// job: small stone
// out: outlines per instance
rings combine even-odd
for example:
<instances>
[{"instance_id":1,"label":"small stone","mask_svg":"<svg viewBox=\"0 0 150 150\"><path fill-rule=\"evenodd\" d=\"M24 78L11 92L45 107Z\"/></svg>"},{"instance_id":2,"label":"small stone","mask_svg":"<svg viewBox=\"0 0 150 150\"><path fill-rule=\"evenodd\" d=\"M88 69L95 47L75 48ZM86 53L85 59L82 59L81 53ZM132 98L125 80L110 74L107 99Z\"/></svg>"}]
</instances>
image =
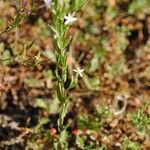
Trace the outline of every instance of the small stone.
<instances>
[{"instance_id":1,"label":"small stone","mask_svg":"<svg viewBox=\"0 0 150 150\"><path fill-rule=\"evenodd\" d=\"M103 143L106 144L107 144L109 140L107 136L104 136L102 139Z\"/></svg>"},{"instance_id":2,"label":"small stone","mask_svg":"<svg viewBox=\"0 0 150 150\"><path fill-rule=\"evenodd\" d=\"M72 129L72 134L77 135L83 134L82 133L82 131L78 129L74 129L73 131Z\"/></svg>"},{"instance_id":3,"label":"small stone","mask_svg":"<svg viewBox=\"0 0 150 150\"><path fill-rule=\"evenodd\" d=\"M116 127L119 121L117 120L119 119L117 119L113 120L110 124L110 125L112 128Z\"/></svg>"},{"instance_id":4,"label":"small stone","mask_svg":"<svg viewBox=\"0 0 150 150\"><path fill-rule=\"evenodd\" d=\"M86 134L90 135L91 133L91 131L90 130L86 130Z\"/></svg>"},{"instance_id":5,"label":"small stone","mask_svg":"<svg viewBox=\"0 0 150 150\"><path fill-rule=\"evenodd\" d=\"M53 137L57 132L58 131L54 128L52 128L51 127L50 132Z\"/></svg>"},{"instance_id":6,"label":"small stone","mask_svg":"<svg viewBox=\"0 0 150 150\"><path fill-rule=\"evenodd\" d=\"M138 98L135 98L134 101L135 106L137 107L141 107L142 105L141 99L140 101Z\"/></svg>"},{"instance_id":7,"label":"small stone","mask_svg":"<svg viewBox=\"0 0 150 150\"><path fill-rule=\"evenodd\" d=\"M90 138L91 140L96 141L97 138L93 135L91 135Z\"/></svg>"},{"instance_id":8,"label":"small stone","mask_svg":"<svg viewBox=\"0 0 150 150\"><path fill-rule=\"evenodd\" d=\"M121 148L122 147L121 143L117 143L114 145L118 148Z\"/></svg>"},{"instance_id":9,"label":"small stone","mask_svg":"<svg viewBox=\"0 0 150 150\"><path fill-rule=\"evenodd\" d=\"M143 143L143 144L145 147L150 148L150 144L149 139L146 139Z\"/></svg>"}]
</instances>

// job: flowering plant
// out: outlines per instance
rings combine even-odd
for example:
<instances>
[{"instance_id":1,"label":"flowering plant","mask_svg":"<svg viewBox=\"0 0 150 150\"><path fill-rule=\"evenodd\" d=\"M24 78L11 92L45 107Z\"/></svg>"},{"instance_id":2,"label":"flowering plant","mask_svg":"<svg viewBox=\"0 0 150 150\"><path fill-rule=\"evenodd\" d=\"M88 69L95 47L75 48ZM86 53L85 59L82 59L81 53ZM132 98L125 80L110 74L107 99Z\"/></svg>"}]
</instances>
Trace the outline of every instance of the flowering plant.
<instances>
[{"instance_id":1,"label":"flowering plant","mask_svg":"<svg viewBox=\"0 0 150 150\"><path fill-rule=\"evenodd\" d=\"M69 102L69 100L68 91L76 85L78 76L83 77L83 73L84 69L81 69L78 67L72 71L76 72L72 75L71 80L68 87L65 87L66 82L69 77L67 60L68 56L68 46L70 42L71 38L68 38L67 33L70 25L76 21L78 17L75 17L75 12L81 8L81 7L85 2L85 0L75 0L70 4L69 5L70 1L68 0L53 0L55 1L48 0L44 0L46 7L47 8L51 8L53 15L53 22L51 26L51 28L53 32L55 44L55 48L56 66L55 74L58 82L57 87L57 94L60 104L59 116L60 116L58 120L58 129L60 133L58 140L55 143L55 149L67 149L67 141L66 143L67 136L67 132L66 130L69 125L70 124L64 125L64 119L66 115Z\"/></svg>"},{"instance_id":2,"label":"flowering plant","mask_svg":"<svg viewBox=\"0 0 150 150\"><path fill-rule=\"evenodd\" d=\"M55 46L54 54L55 54L56 63L55 74L57 81L57 96L60 104L59 111L59 118L57 124L59 133L60 133L54 144L55 149L59 150L63 150L67 149L68 145L67 141L67 130L66 130L69 125L69 124L64 123L65 116L66 116L70 98L69 99L68 91L75 86L77 82L78 76L83 77L83 73L84 69L80 69L78 66L75 70L74 68L71 76L68 71L68 66L67 62L69 49L68 50L68 46L71 40L71 37L66 36L70 26L70 25L77 21L77 17L75 17L75 13L79 10L86 1L87 0L72 0L74 1L66 0L43 0L44 4L40 6L37 10L42 8L44 7L48 10L49 8L52 12L53 17L52 21L52 23L50 26L53 34ZM28 9L28 7L29 1L25 0L21 0L22 8L18 13L16 18L17 18L15 22L3 32L0 35L1 35L8 32L13 29L18 27L20 22L26 17L32 14L32 10ZM23 58L22 60L19 56L21 64L25 64ZM39 61L39 55L34 58ZM67 82L68 86L66 88L66 84ZM68 81L70 81L69 83L68 85Z\"/></svg>"}]
</instances>

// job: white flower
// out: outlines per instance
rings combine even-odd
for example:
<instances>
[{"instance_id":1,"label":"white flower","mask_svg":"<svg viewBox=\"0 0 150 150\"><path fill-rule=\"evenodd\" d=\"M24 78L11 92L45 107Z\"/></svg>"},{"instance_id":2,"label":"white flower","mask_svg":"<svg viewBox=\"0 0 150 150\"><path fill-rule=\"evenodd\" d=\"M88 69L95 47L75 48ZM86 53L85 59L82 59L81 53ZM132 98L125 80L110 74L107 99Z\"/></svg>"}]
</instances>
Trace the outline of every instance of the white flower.
<instances>
[{"instance_id":1,"label":"white flower","mask_svg":"<svg viewBox=\"0 0 150 150\"><path fill-rule=\"evenodd\" d=\"M82 74L84 70L85 69L81 69L78 67L75 69L72 70L80 75L80 77L83 77L83 74Z\"/></svg>"},{"instance_id":2,"label":"white flower","mask_svg":"<svg viewBox=\"0 0 150 150\"><path fill-rule=\"evenodd\" d=\"M65 21L65 25L69 24L77 20L77 18L72 15L69 13L69 14L64 16Z\"/></svg>"},{"instance_id":3,"label":"white flower","mask_svg":"<svg viewBox=\"0 0 150 150\"><path fill-rule=\"evenodd\" d=\"M53 0L43 0L47 8L48 8L52 1Z\"/></svg>"}]
</instances>

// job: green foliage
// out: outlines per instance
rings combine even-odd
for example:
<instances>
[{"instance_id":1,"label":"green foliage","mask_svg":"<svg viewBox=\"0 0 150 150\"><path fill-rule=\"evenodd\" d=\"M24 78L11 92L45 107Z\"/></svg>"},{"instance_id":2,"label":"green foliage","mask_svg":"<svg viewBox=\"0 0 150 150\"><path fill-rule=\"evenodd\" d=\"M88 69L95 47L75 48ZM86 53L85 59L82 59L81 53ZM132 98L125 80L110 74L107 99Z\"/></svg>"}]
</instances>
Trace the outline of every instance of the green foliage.
<instances>
[{"instance_id":1,"label":"green foliage","mask_svg":"<svg viewBox=\"0 0 150 150\"><path fill-rule=\"evenodd\" d=\"M150 1L148 0L134 0L129 4L128 9L128 13L131 14L145 12L145 13L149 13L149 5Z\"/></svg>"},{"instance_id":2,"label":"green foliage","mask_svg":"<svg viewBox=\"0 0 150 150\"><path fill-rule=\"evenodd\" d=\"M6 22L2 19L4 18L0 18L0 27L4 25L5 23Z\"/></svg>"},{"instance_id":3,"label":"green foliage","mask_svg":"<svg viewBox=\"0 0 150 150\"><path fill-rule=\"evenodd\" d=\"M72 16L74 15L76 11L80 9L81 7L85 2L85 0L73 0L71 4L69 0L61 1L55 0L53 4L51 7L53 14L53 20L51 25L51 29L53 33L54 37L55 47L55 51L54 51L56 63L56 68L55 73L57 81L57 96L60 103L59 116L60 114L60 116L57 122L59 132L60 132L59 138L57 140L54 145L55 149L59 150L61 149L65 150L68 146L67 139L67 133L66 128L67 128L64 124L64 119L67 113L67 109L69 104L68 90L74 87L77 82L77 78L78 76L73 74L71 80L71 81L67 89L66 90L65 84L67 80L69 74L68 71L68 66L67 62L68 52L67 48L71 40L67 35L68 30L70 25L70 23L75 22L76 18ZM64 20L69 17L68 16L72 18L69 20ZM70 14L70 10L72 10L71 13L73 14ZM71 20L73 19L74 21Z\"/></svg>"},{"instance_id":4,"label":"green foliage","mask_svg":"<svg viewBox=\"0 0 150 150\"><path fill-rule=\"evenodd\" d=\"M125 137L123 143L123 150L141 150L140 145L140 144L136 142L132 142L128 137Z\"/></svg>"},{"instance_id":5,"label":"green foliage","mask_svg":"<svg viewBox=\"0 0 150 150\"><path fill-rule=\"evenodd\" d=\"M100 119L100 118L97 117L92 115L83 115L79 117L78 124L80 129L85 130L87 129L96 130L100 129L102 127L102 123Z\"/></svg>"},{"instance_id":6,"label":"green foliage","mask_svg":"<svg viewBox=\"0 0 150 150\"><path fill-rule=\"evenodd\" d=\"M98 147L100 146L95 146L92 144L86 147L87 150L106 150L108 149L104 146Z\"/></svg>"},{"instance_id":7,"label":"green foliage","mask_svg":"<svg viewBox=\"0 0 150 150\"><path fill-rule=\"evenodd\" d=\"M47 58L53 62L56 62L56 57L53 51L51 50L45 50L42 54L47 57Z\"/></svg>"},{"instance_id":8,"label":"green foliage","mask_svg":"<svg viewBox=\"0 0 150 150\"><path fill-rule=\"evenodd\" d=\"M5 66L9 65L10 63L11 65L11 60L12 56L10 50L9 49L5 49L5 44L1 42L0 45L0 53L1 57L0 60L0 64L4 65Z\"/></svg>"},{"instance_id":9,"label":"green foliage","mask_svg":"<svg viewBox=\"0 0 150 150\"><path fill-rule=\"evenodd\" d=\"M87 27L87 32L91 32L90 33L95 35L99 33L99 29L97 25L96 25L89 23Z\"/></svg>"},{"instance_id":10,"label":"green foliage","mask_svg":"<svg viewBox=\"0 0 150 150\"><path fill-rule=\"evenodd\" d=\"M45 125L51 121L47 118L45 117L42 118L40 118L39 121L38 126L41 127L44 125Z\"/></svg>"},{"instance_id":11,"label":"green foliage","mask_svg":"<svg viewBox=\"0 0 150 150\"><path fill-rule=\"evenodd\" d=\"M27 85L32 88L39 88L44 87L44 83L41 81L40 81L37 79L30 77L32 78L29 78L24 81L26 85Z\"/></svg>"},{"instance_id":12,"label":"green foliage","mask_svg":"<svg viewBox=\"0 0 150 150\"><path fill-rule=\"evenodd\" d=\"M39 26L41 30L41 34L45 37L46 37L46 38L50 36L51 33L47 26L46 22L41 18L39 18L37 24L38 22L38 26Z\"/></svg>"},{"instance_id":13,"label":"green foliage","mask_svg":"<svg viewBox=\"0 0 150 150\"><path fill-rule=\"evenodd\" d=\"M27 55L27 50L32 47L35 42L38 39L35 39L35 40L28 44L18 44L17 40L14 41L13 46L11 50L7 50L7 49L5 50L4 46L2 43L3 47L1 50L2 56L4 58L0 59L0 63L4 65L10 65L8 64L15 62L16 64L16 62L22 65L30 67L33 66L37 66L40 62L40 52L36 52L38 53L33 57L28 58ZM35 82L31 80L32 81L28 81L27 80L27 85L29 82L29 86L30 86L30 82L31 84L32 87L32 83L31 82ZM21 50L18 53L17 49ZM13 54L10 53L12 52ZM30 80L30 77L29 79Z\"/></svg>"},{"instance_id":14,"label":"green foliage","mask_svg":"<svg viewBox=\"0 0 150 150\"><path fill-rule=\"evenodd\" d=\"M84 143L85 141L82 137L78 136L76 136L76 142L77 146L81 149L84 149L84 145L86 145Z\"/></svg>"},{"instance_id":15,"label":"green foliage","mask_svg":"<svg viewBox=\"0 0 150 150\"><path fill-rule=\"evenodd\" d=\"M35 128L32 128L32 134L28 137L27 142L27 144L26 149L29 150L41 150L45 148L45 143L48 147L52 147L53 140L49 131L50 130L44 130L43 125L47 124L50 121L46 118L41 118L39 121L38 127L37 125Z\"/></svg>"},{"instance_id":16,"label":"green foliage","mask_svg":"<svg viewBox=\"0 0 150 150\"><path fill-rule=\"evenodd\" d=\"M21 23L21 21L25 19L26 16L22 10L18 10L18 11L14 17L12 18L14 18L12 22L8 25L6 27L4 31L0 33L0 36L4 34L5 33L7 33L14 29L18 28L20 23Z\"/></svg>"},{"instance_id":17,"label":"green foliage","mask_svg":"<svg viewBox=\"0 0 150 150\"><path fill-rule=\"evenodd\" d=\"M54 143L54 147L56 150L59 149L57 150L61 149L64 150L68 150L68 142L67 144L68 133L65 128L63 131L61 131L59 138L59 140Z\"/></svg>"},{"instance_id":18,"label":"green foliage","mask_svg":"<svg viewBox=\"0 0 150 150\"><path fill-rule=\"evenodd\" d=\"M36 99L35 105L33 106L41 108L45 110L50 114L53 114L58 113L59 105L60 101L59 103L57 96L54 96L53 100L52 98L51 101L47 101L43 99L40 98Z\"/></svg>"},{"instance_id":19,"label":"green foliage","mask_svg":"<svg viewBox=\"0 0 150 150\"><path fill-rule=\"evenodd\" d=\"M128 45L128 41L126 37L130 35L131 34L129 30L126 26L116 26L116 32L117 40L118 50L125 51Z\"/></svg>"},{"instance_id":20,"label":"green foliage","mask_svg":"<svg viewBox=\"0 0 150 150\"><path fill-rule=\"evenodd\" d=\"M149 81L150 79L150 65L146 68L145 72L145 76Z\"/></svg>"},{"instance_id":21,"label":"green foliage","mask_svg":"<svg viewBox=\"0 0 150 150\"><path fill-rule=\"evenodd\" d=\"M2 56L4 61L2 61L2 64L5 65L9 65L11 62L11 58L10 60L11 56L10 50L6 50L4 51Z\"/></svg>"},{"instance_id":22,"label":"green foliage","mask_svg":"<svg viewBox=\"0 0 150 150\"><path fill-rule=\"evenodd\" d=\"M48 109L48 106L46 102L42 99L39 98L36 100L35 107L38 107L44 109Z\"/></svg>"},{"instance_id":23,"label":"green foliage","mask_svg":"<svg viewBox=\"0 0 150 150\"><path fill-rule=\"evenodd\" d=\"M81 136L76 136L76 143L79 149L80 148L82 150L86 150L84 149L89 150L106 150L108 149L104 146L100 146L100 147L93 144L85 144L86 140L86 138L82 138Z\"/></svg>"},{"instance_id":24,"label":"green foliage","mask_svg":"<svg viewBox=\"0 0 150 150\"><path fill-rule=\"evenodd\" d=\"M121 75L123 72L124 67L125 63L125 59L120 59L122 60L116 60L113 65L112 63L109 67L108 65L107 71L108 69L108 73L109 75L114 77L117 76Z\"/></svg>"},{"instance_id":25,"label":"green foliage","mask_svg":"<svg viewBox=\"0 0 150 150\"><path fill-rule=\"evenodd\" d=\"M132 35L131 34L131 33L128 27L121 25L123 26L116 26L116 30L121 32L128 36Z\"/></svg>"},{"instance_id":26,"label":"green foliage","mask_svg":"<svg viewBox=\"0 0 150 150\"><path fill-rule=\"evenodd\" d=\"M100 60L100 59L104 57L106 53L104 49L103 48L99 48L95 47L93 48L94 54L94 55L91 61L90 72L94 72L99 68Z\"/></svg>"},{"instance_id":27,"label":"green foliage","mask_svg":"<svg viewBox=\"0 0 150 150\"><path fill-rule=\"evenodd\" d=\"M72 3L72 11L74 12L79 10L86 2L86 0L73 0Z\"/></svg>"},{"instance_id":28,"label":"green foliage","mask_svg":"<svg viewBox=\"0 0 150 150\"><path fill-rule=\"evenodd\" d=\"M96 111L97 109L98 114L102 116L104 118L112 117L112 115L113 115L108 106L104 105L100 106L97 106Z\"/></svg>"},{"instance_id":29,"label":"green foliage","mask_svg":"<svg viewBox=\"0 0 150 150\"><path fill-rule=\"evenodd\" d=\"M86 75L84 75L84 79L83 77L84 82L88 89L93 90L99 90L100 86L100 81L99 77L95 76L96 77L89 77Z\"/></svg>"},{"instance_id":30,"label":"green foliage","mask_svg":"<svg viewBox=\"0 0 150 150\"><path fill-rule=\"evenodd\" d=\"M146 129L150 124L150 118L145 112L145 111L147 108L149 104L150 103L147 103L141 108L142 109L137 112L132 113L130 119L131 119L131 123L135 126L141 131L146 130Z\"/></svg>"},{"instance_id":31,"label":"green foliage","mask_svg":"<svg viewBox=\"0 0 150 150\"><path fill-rule=\"evenodd\" d=\"M79 116L78 124L80 129L84 130L88 129L95 130L99 130L105 123L106 118L112 117L112 112L110 111L108 106L102 105L104 106L99 107L101 106L97 106L97 108L93 114L87 115L83 115Z\"/></svg>"},{"instance_id":32,"label":"green foliage","mask_svg":"<svg viewBox=\"0 0 150 150\"><path fill-rule=\"evenodd\" d=\"M106 20L108 21L109 24L109 20L110 21L116 17L118 15L117 8L113 7L109 6L111 7L107 7L106 14L107 18L106 16Z\"/></svg>"}]
</instances>

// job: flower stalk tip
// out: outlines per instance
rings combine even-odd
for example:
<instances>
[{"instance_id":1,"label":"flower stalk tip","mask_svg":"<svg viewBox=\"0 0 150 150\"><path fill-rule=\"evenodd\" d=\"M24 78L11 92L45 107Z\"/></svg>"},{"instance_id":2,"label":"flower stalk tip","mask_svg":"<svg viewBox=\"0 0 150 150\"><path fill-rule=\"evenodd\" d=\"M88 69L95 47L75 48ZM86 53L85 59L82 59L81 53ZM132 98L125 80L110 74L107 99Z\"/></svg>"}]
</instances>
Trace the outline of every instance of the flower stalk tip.
<instances>
[{"instance_id":1,"label":"flower stalk tip","mask_svg":"<svg viewBox=\"0 0 150 150\"><path fill-rule=\"evenodd\" d=\"M52 1L53 0L43 0L46 6L46 8L47 8L51 5Z\"/></svg>"},{"instance_id":2,"label":"flower stalk tip","mask_svg":"<svg viewBox=\"0 0 150 150\"><path fill-rule=\"evenodd\" d=\"M67 25L72 23L76 21L77 19L77 18L73 16L73 15L69 13L69 14L64 16L65 21L65 25Z\"/></svg>"},{"instance_id":3,"label":"flower stalk tip","mask_svg":"<svg viewBox=\"0 0 150 150\"><path fill-rule=\"evenodd\" d=\"M77 73L80 77L84 77L83 76L84 69L81 69L78 67L75 69L72 70Z\"/></svg>"}]
</instances>

